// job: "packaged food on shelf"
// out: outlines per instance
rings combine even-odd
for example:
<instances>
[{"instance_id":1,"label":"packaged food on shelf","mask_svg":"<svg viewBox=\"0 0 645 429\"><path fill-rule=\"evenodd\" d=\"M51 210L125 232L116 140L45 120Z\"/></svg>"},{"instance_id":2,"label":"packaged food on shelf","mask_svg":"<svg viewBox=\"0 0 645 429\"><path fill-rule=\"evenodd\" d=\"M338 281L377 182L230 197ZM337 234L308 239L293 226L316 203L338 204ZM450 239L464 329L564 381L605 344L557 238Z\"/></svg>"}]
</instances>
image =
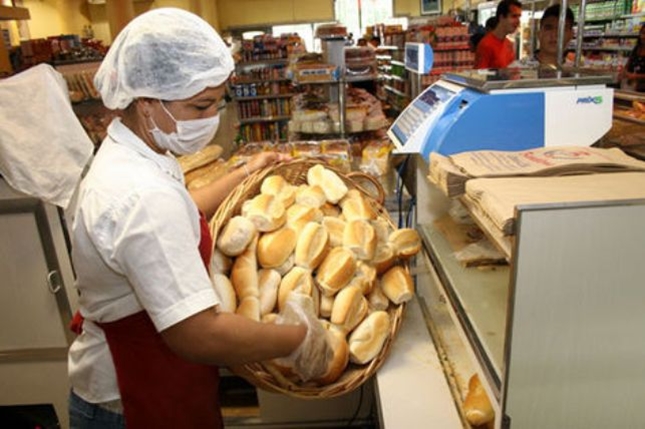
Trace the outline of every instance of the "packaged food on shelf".
<instances>
[{"instance_id":1,"label":"packaged food on shelf","mask_svg":"<svg viewBox=\"0 0 645 429\"><path fill-rule=\"evenodd\" d=\"M393 148L391 142L387 139L380 139L367 142L362 149L361 158L359 169L367 174L378 177L387 173L389 169L390 154Z\"/></svg>"},{"instance_id":2,"label":"packaged food on shelf","mask_svg":"<svg viewBox=\"0 0 645 429\"><path fill-rule=\"evenodd\" d=\"M333 23L335 24L324 24L317 26L316 30L315 37L320 38L343 38L347 36L347 28L342 25Z\"/></svg>"}]
</instances>

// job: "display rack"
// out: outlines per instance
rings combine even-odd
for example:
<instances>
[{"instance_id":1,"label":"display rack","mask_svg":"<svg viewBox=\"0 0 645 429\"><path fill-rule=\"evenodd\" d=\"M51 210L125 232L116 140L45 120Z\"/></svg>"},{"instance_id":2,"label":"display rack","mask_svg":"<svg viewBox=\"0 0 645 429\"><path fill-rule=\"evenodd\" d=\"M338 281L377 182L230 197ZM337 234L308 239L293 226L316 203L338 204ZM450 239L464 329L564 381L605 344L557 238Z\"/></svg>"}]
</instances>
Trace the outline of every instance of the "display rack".
<instances>
[{"instance_id":1,"label":"display rack","mask_svg":"<svg viewBox=\"0 0 645 429\"><path fill-rule=\"evenodd\" d=\"M380 99L386 103L390 108L388 110L392 116L396 116L398 113L402 112L410 101L410 85L408 73L403 62L403 49L396 46L381 46L377 52L377 58L380 84L378 94Z\"/></svg>"},{"instance_id":2,"label":"display rack","mask_svg":"<svg viewBox=\"0 0 645 429\"><path fill-rule=\"evenodd\" d=\"M243 142L268 141L278 142L287 140L287 124L291 116L290 100L293 94L291 89L290 80L286 76L286 68L289 61L284 58L262 60L253 60L238 62L235 69L235 76L230 86L230 96L235 101L238 121L240 125L240 137Z\"/></svg>"},{"instance_id":3,"label":"display rack","mask_svg":"<svg viewBox=\"0 0 645 429\"><path fill-rule=\"evenodd\" d=\"M640 24L645 18L645 14L634 8L631 2L604 1L587 4L585 11L585 24L582 34L583 39L582 46L582 51L585 56L585 65L590 67L618 69L625 65L628 55L633 49L638 39L638 32ZM570 51L575 51L579 31L575 27L576 36L567 47ZM573 5L572 9L577 22L579 11L579 5Z\"/></svg>"},{"instance_id":4,"label":"display rack","mask_svg":"<svg viewBox=\"0 0 645 429\"><path fill-rule=\"evenodd\" d=\"M88 135L97 148L107 135L107 128L113 118L118 115L116 111L107 109L103 104L99 94L93 84L93 77L100 65L100 61L94 61L90 62L80 62L71 64L55 65L56 70L62 74L66 82L72 103L73 110Z\"/></svg>"},{"instance_id":5,"label":"display rack","mask_svg":"<svg viewBox=\"0 0 645 429\"><path fill-rule=\"evenodd\" d=\"M323 66L332 66L315 69L326 73L320 77L312 75L305 79L302 72L296 73L292 83L306 94L316 92L317 104L327 104L327 109L311 112L312 121L304 120L298 112L294 112L294 119L290 124L290 140L303 140L311 139L315 140L339 138L344 139L352 135L380 130L387 125L384 116L382 122L365 120L355 121L348 117L348 86L357 83L376 81L378 76L376 62L371 59L369 64L365 63L359 67L352 67L346 56L344 37L321 37ZM328 106L337 106L337 112ZM319 89L312 91L313 86ZM361 73L356 72L361 69Z\"/></svg>"}]
</instances>

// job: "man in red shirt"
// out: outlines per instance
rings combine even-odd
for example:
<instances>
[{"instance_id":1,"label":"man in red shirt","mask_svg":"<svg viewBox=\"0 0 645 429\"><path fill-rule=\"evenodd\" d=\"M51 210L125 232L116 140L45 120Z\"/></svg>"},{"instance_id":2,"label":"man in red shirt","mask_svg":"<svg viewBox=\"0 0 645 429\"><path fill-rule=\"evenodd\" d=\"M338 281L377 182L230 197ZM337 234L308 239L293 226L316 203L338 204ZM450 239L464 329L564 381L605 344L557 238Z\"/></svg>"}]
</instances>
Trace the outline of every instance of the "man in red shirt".
<instances>
[{"instance_id":1,"label":"man in red shirt","mask_svg":"<svg viewBox=\"0 0 645 429\"><path fill-rule=\"evenodd\" d=\"M507 35L512 34L516 31L519 26L522 9L521 3L517 0L502 0L497 7L496 15L498 19L495 29L484 36L477 46L474 68L478 69L487 68L497 69L506 67L515 60L514 44L507 37Z\"/></svg>"}]
</instances>

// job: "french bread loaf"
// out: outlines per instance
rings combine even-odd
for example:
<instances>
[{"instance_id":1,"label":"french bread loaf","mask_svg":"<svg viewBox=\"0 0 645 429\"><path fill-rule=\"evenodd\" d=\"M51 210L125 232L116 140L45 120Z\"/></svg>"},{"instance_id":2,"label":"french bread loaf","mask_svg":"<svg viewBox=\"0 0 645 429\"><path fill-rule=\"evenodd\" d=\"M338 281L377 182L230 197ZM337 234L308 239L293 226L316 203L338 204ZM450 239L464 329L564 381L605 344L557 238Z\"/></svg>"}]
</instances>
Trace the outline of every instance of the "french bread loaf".
<instances>
[{"instance_id":1,"label":"french bread loaf","mask_svg":"<svg viewBox=\"0 0 645 429\"><path fill-rule=\"evenodd\" d=\"M323 295L332 296L349 283L355 272L356 268L356 259L353 253L349 250L342 247L332 248L317 270L316 279Z\"/></svg>"},{"instance_id":2,"label":"french bread loaf","mask_svg":"<svg viewBox=\"0 0 645 429\"><path fill-rule=\"evenodd\" d=\"M316 208L296 203L289 208L286 213L287 220L286 221L287 225L295 231L298 236L299 236L304 226L311 222L321 222L323 218L322 212Z\"/></svg>"},{"instance_id":3,"label":"french bread loaf","mask_svg":"<svg viewBox=\"0 0 645 429\"><path fill-rule=\"evenodd\" d=\"M376 213L367 201L366 199L361 196L347 199L343 201L342 208L342 214L346 221L359 220L372 220L376 219Z\"/></svg>"},{"instance_id":4,"label":"french bread loaf","mask_svg":"<svg viewBox=\"0 0 645 429\"><path fill-rule=\"evenodd\" d=\"M231 282L235 290L237 296L240 301L247 297L259 297L258 271L256 252L258 240L256 236L246 249L235 260L231 272Z\"/></svg>"},{"instance_id":5,"label":"french bread loaf","mask_svg":"<svg viewBox=\"0 0 645 429\"><path fill-rule=\"evenodd\" d=\"M215 247L212 254L209 267L209 270L211 274L217 273L226 274L230 272L233 262L231 258L223 254L219 248Z\"/></svg>"},{"instance_id":6,"label":"french bread loaf","mask_svg":"<svg viewBox=\"0 0 645 429\"><path fill-rule=\"evenodd\" d=\"M390 301L397 305L410 300L414 293L414 286L412 278L408 272L401 266L395 266L382 275L381 281L381 286L384 293Z\"/></svg>"},{"instance_id":7,"label":"french bread loaf","mask_svg":"<svg viewBox=\"0 0 645 429\"><path fill-rule=\"evenodd\" d=\"M389 300L382 290L381 286L377 283L372 290L367 296L369 306L372 311L376 311L380 310L384 311L388 309L390 301Z\"/></svg>"},{"instance_id":8,"label":"french bread loaf","mask_svg":"<svg viewBox=\"0 0 645 429\"><path fill-rule=\"evenodd\" d=\"M358 287L354 286L347 286L340 290L335 297L330 321L341 329L346 334L352 331L363 319L367 315L368 309L367 301Z\"/></svg>"},{"instance_id":9,"label":"french bread loaf","mask_svg":"<svg viewBox=\"0 0 645 429\"><path fill-rule=\"evenodd\" d=\"M261 193L274 196L283 203L284 207L287 208L295 202L296 187L292 185L279 175L273 175L265 178L262 182L260 191Z\"/></svg>"},{"instance_id":10,"label":"french bread loaf","mask_svg":"<svg viewBox=\"0 0 645 429\"><path fill-rule=\"evenodd\" d=\"M374 257L377 241L376 235L372 226L367 220L359 219L347 221L343 233L343 247L344 247L352 251L358 260L370 260Z\"/></svg>"},{"instance_id":11,"label":"french bread loaf","mask_svg":"<svg viewBox=\"0 0 645 429\"><path fill-rule=\"evenodd\" d=\"M265 268L273 268L278 267L285 263L296 247L297 239L295 231L288 227L283 227L276 230L261 235L258 242L257 254L259 265Z\"/></svg>"},{"instance_id":12,"label":"french bread loaf","mask_svg":"<svg viewBox=\"0 0 645 429\"><path fill-rule=\"evenodd\" d=\"M326 201L333 204L336 204L345 196L348 191L347 187L341 178L334 172L319 164L309 169L307 175L307 183L311 186L320 186L325 194Z\"/></svg>"},{"instance_id":13,"label":"french bread loaf","mask_svg":"<svg viewBox=\"0 0 645 429\"><path fill-rule=\"evenodd\" d=\"M350 357L351 361L358 364L364 364L369 362L377 356L389 334L390 324L390 317L386 311L374 311L363 320L350 335L348 341Z\"/></svg>"},{"instance_id":14,"label":"french bread loaf","mask_svg":"<svg viewBox=\"0 0 645 429\"><path fill-rule=\"evenodd\" d=\"M409 258L419 252L421 248L421 241L417 231L411 228L402 228L392 232L389 237L388 241L397 256L403 258Z\"/></svg>"},{"instance_id":15,"label":"french bread loaf","mask_svg":"<svg viewBox=\"0 0 645 429\"><path fill-rule=\"evenodd\" d=\"M326 197L324 192L321 186L300 185L296 190L295 200L297 204L319 209L321 207L327 202Z\"/></svg>"},{"instance_id":16,"label":"french bread loaf","mask_svg":"<svg viewBox=\"0 0 645 429\"><path fill-rule=\"evenodd\" d=\"M477 374L474 374L469 381L468 391L463 405L466 418L472 426L482 426L493 421L495 416L493 408L486 392L481 383Z\"/></svg>"},{"instance_id":17,"label":"french bread loaf","mask_svg":"<svg viewBox=\"0 0 645 429\"><path fill-rule=\"evenodd\" d=\"M304 268L295 266L283 277L280 283L278 293L278 307L279 311L283 310L288 297L290 293L295 292L308 296L313 297L312 292L315 287L313 279L310 271Z\"/></svg>"},{"instance_id":18,"label":"french bread loaf","mask_svg":"<svg viewBox=\"0 0 645 429\"><path fill-rule=\"evenodd\" d=\"M234 216L226 224L217 238L217 247L223 254L231 257L236 256L242 253L257 234L257 230L254 224L247 218L240 216Z\"/></svg>"},{"instance_id":19,"label":"french bread loaf","mask_svg":"<svg viewBox=\"0 0 645 429\"><path fill-rule=\"evenodd\" d=\"M234 313L236 309L237 303L236 294L231 282L227 276L219 273L213 273L211 276L213 287L220 300L219 310L223 312Z\"/></svg>"},{"instance_id":20,"label":"french bread loaf","mask_svg":"<svg viewBox=\"0 0 645 429\"><path fill-rule=\"evenodd\" d=\"M279 273L272 269L261 269L258 273L260 308L261 317L271 312L276 308L278 289L282 279Z\"/></svg>"},{"instance_id":21,"label":"french bread loaf","mask_svg":"<svg viewBox=\"0 0 645 429\"><path fill-rule=\"evenodd\" d=\"M254 198L243 203L242 208L242 215L251 221L259 232L268 232L273 231L283 226L286 221L286 211L283 203L274 196L265 194L257 194Z\"/></svg>"},{"instance_id":22,"label":"french bread loaf","mask_svg":"<svg viewBox=\"0 0 645 429\"><path fill-rule=\"evenodd\" d=\"M338 247L343 245L343 236L346 223L345 221L337 217L325 216L322 220L322 224L328 232L330 245L332 247Z\"/></svg>"},{"instance_id":23,"label":"french bread loaf","mask_svg":"<svg viewBox=\"0 0 645 429\"><path fill-rule=\"evenodd\" d=\"M329 240L327 230L321 224L314 222L310 222L302 230L295 247L295 265L311 270L314 270L318 267L325 257L329 249L328 242Z\"/></svg>"},{"instance_id":24,"label":"french bread loaf","mask_svg":"<svg viewBox=\"0 0 645 429\"><path fill-rule=\"evenodd\" d=\"M336 381L341 377L347 366L349 361L349 351L345 335L340 331L333 329L326 329L326 334L328 339L328 343L333 351L333 357L328 363L327 370L324 375L315 380L319 385L327 385Z\"/></svg>"},{"instance_id":25,"label":"french bread loaf","mask_svg":"<svg viewBox=\"0 0 645 429\"><path fill-rule=\"evenodd\" d=\"M255 296L247 296L241 300L236 310L236 313L243 316L255 321L260 321L260 305L259 298Z\"/></svg>"}]
</instances>

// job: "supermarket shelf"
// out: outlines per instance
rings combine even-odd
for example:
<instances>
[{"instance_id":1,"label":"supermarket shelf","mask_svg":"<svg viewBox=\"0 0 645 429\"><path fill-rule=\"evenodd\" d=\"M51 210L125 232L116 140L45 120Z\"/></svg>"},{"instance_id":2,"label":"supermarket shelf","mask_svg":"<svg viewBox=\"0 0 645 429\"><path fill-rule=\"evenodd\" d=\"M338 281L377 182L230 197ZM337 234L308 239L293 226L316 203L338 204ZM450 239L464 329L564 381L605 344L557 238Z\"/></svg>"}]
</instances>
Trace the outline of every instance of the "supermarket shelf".
<instances>
[{"instance_id":1,"label":"supermarket shelf","mask_svg":"<svg viewBox=\"0 0 645 429\"><path fill-rule=\"evenodd\" d=\"M282 65L287 65L289 61L286 57L281 59L272 59L260 60L246 61L242 61L236 64L236 68L243 68L249 66L259 66Z\"/></svg>"},{"instance_id":2,"label":"supermarket shelf","mask_svg":"<svg viewBox=\"0 0 645 429\"><path fill-rule=\"evenodd\" d=\"M403 82L407 82L407 79L397 75L389 75L390 78L394 80L402 81Z\"/></svg>"},{"instance_id":3,"label":"supermarket shelf","mask_svg":"<svg viewBox=\"0 0 645 429\"><path fill-rule=\"evenodd\" d=\"M264 99L269 99L290 98L292 97L296 94L292 93L288 93L284 94L280 94L264 95L253 96L243 97L239 97L233 96L232 98L236 101L250 101Z\"/></svg>"},{"instance_id":4,"label":"supermarket shelf","mask_svg":"<svg viewBox=\"0 0 645 429\"><path fill-rule=\"evenodd\" d=\"M268 117L258 117L239 119L239 123L242 124L263 123L264 122L276 122L290 120L292 116L272 116Z\"/></svg>"},{"instance_id":5,"label":"supermarket shelf","mask_svg":"<svg viewBox=\"0 0 645 429\"><path fill-rule=\"evenodd\" d=\"M288 82L291 80L287 78L260 79L240 79L238 78L231 84L235 85L254 84L272 82Z\"/></svg>"},{"instance_id":6,"label":"supermarket shelf","mask_svg":"<svg viewBox=\"0 0 645 429\"><path fill-rule=\"evenodd\" d=\"M630 33L587 33L583 35L583 38L638 38L639 36L638 34Z\"/></svg>"},{"instance_id":7,"label":"supermarket shelf","mask_svg":"<svg viewBox=\"0 0 645 429\"><path fill-rule=\"evenodd\" d=\"M388 85L384 85L384 87L386 90L403 97L409 97L408 95L403 92L396 89Z\"/></svg>"},{"instance_id":8,"label":"supermarket shelf","mask_svg":"<svg viewBox=\"0 0 645 429\"><path fill-rule=\"evenodd\" d=\"M397 66L405 67L405 63L400 61L395 60L391 60L391 62L390 63L394 65L399 65Z\"/></svg>"}]
</instances>

